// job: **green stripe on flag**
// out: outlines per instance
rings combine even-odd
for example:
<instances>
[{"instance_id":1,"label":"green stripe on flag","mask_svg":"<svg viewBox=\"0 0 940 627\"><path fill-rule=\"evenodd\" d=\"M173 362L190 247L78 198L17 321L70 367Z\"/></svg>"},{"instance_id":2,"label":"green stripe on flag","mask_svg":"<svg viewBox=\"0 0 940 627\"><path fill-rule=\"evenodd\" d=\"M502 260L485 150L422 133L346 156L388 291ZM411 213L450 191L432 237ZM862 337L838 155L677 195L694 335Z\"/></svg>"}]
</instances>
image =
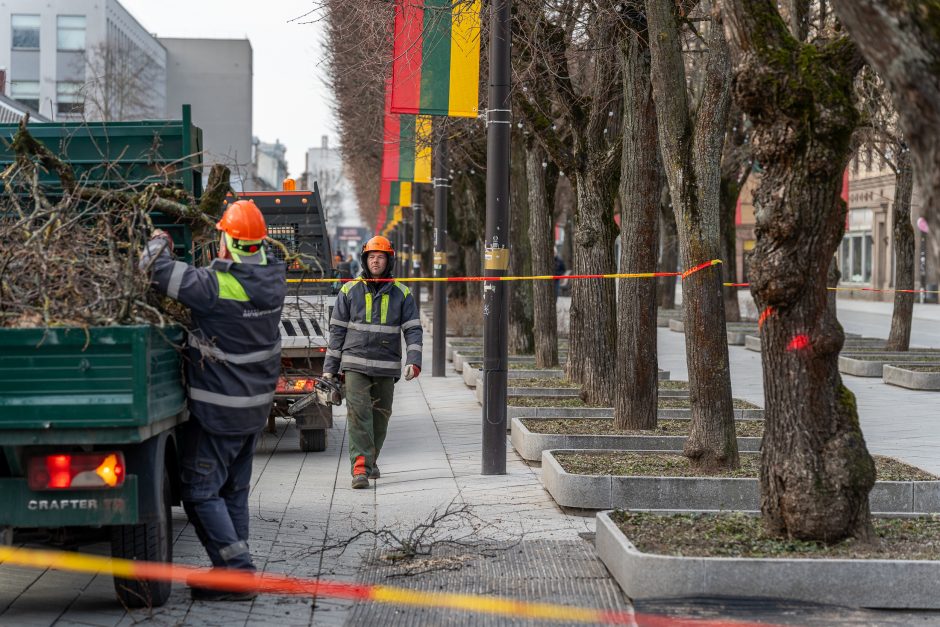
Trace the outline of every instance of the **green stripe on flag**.
<instances>
[{"instance_id":1,"label":"green stripe on flag","mask_svg":"<svg viewBox=\"0 0 940 627\"><path fill-rule=\"evenodd\" d=\"M452 0L425 0L424 25L422 41L422 57L420 111L443 115L448 115L451 50Z\"/></svg>"},{"instance_id":2,"label":"green stripe on flag","mask_svg":"<svg viewBox=\"0 0 940 627\"><path fill-rule=\"evenodd\" d=\"M399 163L399 180L413 180L415 172L415 150L416 146L415 125L416 116L412 115L400 115L400 122Z\"/></svg>"}]
</instances>

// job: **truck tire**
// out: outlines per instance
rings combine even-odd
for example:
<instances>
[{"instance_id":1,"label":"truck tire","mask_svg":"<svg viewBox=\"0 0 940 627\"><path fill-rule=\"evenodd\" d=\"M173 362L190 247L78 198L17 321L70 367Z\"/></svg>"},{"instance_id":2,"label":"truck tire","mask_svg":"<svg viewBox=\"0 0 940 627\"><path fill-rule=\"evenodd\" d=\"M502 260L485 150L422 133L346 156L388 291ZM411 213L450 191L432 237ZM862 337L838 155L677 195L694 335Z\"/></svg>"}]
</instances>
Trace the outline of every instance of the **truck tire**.
<instances>
[{"instance_id":1,"label":"truck tire","mask_svg":"<svg viewBox=\"0 0 940 627\"><path fill-rule=\"evenodd\" d=\"M159 521L134 525L113 526L111 533L111 553L113 558L172 563L172 528L171 505L172 497L170 480L168 471L164 467L162 488L159 507L163 514ZM128 608L157 607L164 605L169 598L172 585L170 581L131 580L115 577L114 583L117 599Z\"/></svg>"},{"instance_id":2,"label":"truck tire","mask_svg":"<svg viewBox=\"0 0 940 627\"><path fill-rule=\"evenodd\" d=\"M299 444L302 451L307 452L321 452L326 450L327 446L327 434L326 429L298 429L299 439Z\"/></svg>"}]
</instances>

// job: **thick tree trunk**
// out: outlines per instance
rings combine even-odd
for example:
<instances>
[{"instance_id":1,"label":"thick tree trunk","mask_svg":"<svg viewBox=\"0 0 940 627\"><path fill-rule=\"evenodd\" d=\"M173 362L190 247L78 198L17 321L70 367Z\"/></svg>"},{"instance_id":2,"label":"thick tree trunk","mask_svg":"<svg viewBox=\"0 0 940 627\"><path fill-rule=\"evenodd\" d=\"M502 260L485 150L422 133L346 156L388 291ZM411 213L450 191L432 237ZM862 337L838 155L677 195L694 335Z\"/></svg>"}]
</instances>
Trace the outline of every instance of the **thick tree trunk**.
<instances>
[{"instance_id":1,"label":"thick tree trunk","mask_svg":"<svg viewBox=\"0 0 940 627\"><path fill-rule=\"evenodd\" d=\"M543 163L547 163L547 155L537 143L533 142L526 147L526 165L529 213L528 237L531 248L531 268L534 275L554 275L554 229L553 210L554 182L558 178L549 176L548 167L543 167ZM558 365L557 316L554 281L534 281L533 289L535 360L537 368L550 368Z\"/></svg>"},{"instance_id":2,"label":"thick tree trunk","mask_svg":"<svg viewBox=\"0 0 940 627\"><path fill-rule=\"evenodd\" d=\"M589 403L609 405L613 398L614 369L610 360L611 351L616 345L616 313L613 281L604 280L574 280L571 287L570 326L570 348L567 369L568 377L582 385L582 399ZM598 274L613 273L615 269L614 242L616 235L612 212L611 180L602 180L594 168L586 168L578 177L576 188L578 210L575 217L574 240L574 274Z\"/></svg>"},{"instance_id":3,"label":"thick tree trunk","mask_svg":"<svg viewBox=\"0 0 940 627\"><path fill-rule=\"evenodd\" d=\"M621 200L620 273L655 272L658 241L659 203L662 185L655 111L650 80L650 63L646 32L631 32L623 40L624 116L623 145L619 194ZM614 403L615 426L619 429L654 429L657 424L658 387L656 285L654 281L639 279L620 279L618 293L617 374Z\"/></svg>"},{"instance_id":4,"label":"thick tree trunk","mask_svg":"<svg viewBox=\"0 0 940 627\"><path fill-rule=\"evenodd\" d=\"M671 203L667 182L663 171L660 171L660 179L664 181L659 206L661 232L658 271L663 272L676 272L679 264L679 253L678 236L675 215ZM676 308L676 292L677 276L657 278L657 299L659 308L671 310Z\"/></svg>"},{"instance_id":5,"label":"thick tree trunk","mask_svg":"<svg viewBox=\"0 0 940 627\"><path fill-rule=\"evenodd\" d=\"M652 66L652 80L661 149L676 215L682 264L691 268L718 258L721 254L719 204L720 163L730 101L730 62L719 15L715 14L710 27L703 96L694 123L690 114L675 0L647 0ZM737 466L739 461L734 424L726 330L721 289L721 272L712 265L683 279L683 304L692 415L690 431L684 450L694 465L704 469Z\"/></svg>"},{"instance_id":6,"label":"thick tree trunk","mask_svg":"<svg viewBox=\"0 0 940 627\"><path fill-rule=\"evenodd\" d=\"M766 406L761 465L761 511L767 530L782 536L833 543L847 536L872 538L868 496L875 479L874 465L861 434L854 395L843 385L838 370L838 355L845 336L827 301L826 283L833 255L843 235L846 207L840 197L843 173L849 159L849 142L859 116L852 103L853 79L862 63L855 47L844 37L821 48L797 42L787 31L772 0L728 0L724 6L729 35L736 47L736 102L754 123L751 145L763 171L755 196L757 239L749 271L752 293L763 320L761 327L763 377Z\"/></svg>"},{"instance_id":7,"label":"thick tree trunk","mask_svg":"<svg viewBox=\"0 0 940 627\"><path fill-rule=\"evenodd\" d=\"M510 273L519 276L531 276L532 270L528 226L530 217L525 146L521 134L513 134L510 168ZM534 348L533 309L533 281L520 281L514 283L512 289L506 292L509 298L509 352L513 354L531 354Z\"/></svg>"},{"instance_id":8,"label":"thick tree trunk","mask_svg":"<svg viewBox=\"0 0 940 627\"><path fill-rule=\"evenodd\" d=\"M909 351L915 293L899 291L901 290L913 290L915 281L915 249L914 232L911 223L911 201L913 190L913 175L910 154L903 145L898 158L898 173L893 204L893 219L895 266L895 283L894 306L889 337L886 347L888 351Z\"/></svg>"}]
</instances>

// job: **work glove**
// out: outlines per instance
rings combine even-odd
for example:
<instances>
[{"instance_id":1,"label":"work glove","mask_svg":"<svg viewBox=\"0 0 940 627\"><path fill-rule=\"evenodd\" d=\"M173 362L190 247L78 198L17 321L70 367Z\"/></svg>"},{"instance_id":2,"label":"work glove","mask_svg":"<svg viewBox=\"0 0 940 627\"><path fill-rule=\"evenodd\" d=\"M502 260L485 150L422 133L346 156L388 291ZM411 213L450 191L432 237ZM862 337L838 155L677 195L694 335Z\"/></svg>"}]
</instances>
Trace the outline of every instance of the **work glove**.
<instances>
[{"instance_id":1,"label":"work glove","mask_svg":"<svg viewBox=\"0 0 940 627\"><path fill-rule=\"evenodd\" d=\"M410 364L405 367L405 380L408 381L418 377L420 373L420 369L417 365Z\"/></svg>"},{"instance_id":2,"label":"work glove","mask_svg":"<svg viewBox=\"0 0 940 627\"><path fill-rule=\"evenodd\" d=\"M335 375L332 373L323 373L322 376L323 379L330 380L335 378Z\"/></svg>"},{"instance_id":3,"label":"work glove","mask_svg":"<svg viewBox=\"0 0 940 627\"><path fill-rule=\"evenodd\" d=\"M174 245L173 239L169 233L161 229L155 229L151 235L151 241L156 239L161 238L165 239L168 243L169 248L172 252Z\"/></svg>"}]
</instances>

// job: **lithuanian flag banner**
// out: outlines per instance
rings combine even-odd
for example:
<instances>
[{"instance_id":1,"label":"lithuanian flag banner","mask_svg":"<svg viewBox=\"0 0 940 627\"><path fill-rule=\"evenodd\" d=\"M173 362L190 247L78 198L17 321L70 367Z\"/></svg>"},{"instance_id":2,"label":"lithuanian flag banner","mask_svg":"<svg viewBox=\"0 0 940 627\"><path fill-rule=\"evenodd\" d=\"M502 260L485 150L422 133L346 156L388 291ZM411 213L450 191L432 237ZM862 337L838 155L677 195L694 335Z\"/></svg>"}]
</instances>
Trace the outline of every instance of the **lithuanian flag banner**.
<instances>
[{"instance_id":1,"label":"lithuanian flag banner","mask_svg":"<svg viewBox=\"0 0 940 627\"><path fill-rule=\"evenodd\" d=\"M478 116L481 14L481 0L395 0L391 112L395 113L471 117Z\"/></svg>"},{"instance_id":2,"label":"lithuanian flag banner","mask_svg":"<svg viewBox=\"0 0 940 627\"><path fill-rule=\"evenodd\" d=\"M382 234L387 237L396 226L402 222L402 207L398 206L395 206L391 208L392 210L392 219L387 222L382 231Z\"/></svg>"},{"instance_id":3,"label":"lithuanian flag banner","mask_svg":"<svg viewBox=\"0 0 940 627\"><path fill-rule=\"evenodd\" d=\"M384 118L382 179L389 181L412 181L416 183L431 183L431 116L401 115L390 112L391 86L389 81L386 97L386 112Z\"/></svg>"},{"instance_id":4,"label":"lithuanian flag banner","mask_svg":"<svg viewBox=\"0 0 940 627\"><path fill-rule=\"evenodd\" d=\"M380 192L379 205L383 207L396 206L411 206L412 202L412 183L407 181L392 181L382 180L380 188Z\"/></svg>"},{"instance_id":5,"label":"lithuanian flag banner","mask_svg":"<svg viewBox=\"0 0 940 627\"><path fill-rule=\"evenodd\" d=\"M383 230L387 219L387 207L383 206L380 206L378 216L377 216L375 232L380 234Z\"/></svg>"}]
</instances>

